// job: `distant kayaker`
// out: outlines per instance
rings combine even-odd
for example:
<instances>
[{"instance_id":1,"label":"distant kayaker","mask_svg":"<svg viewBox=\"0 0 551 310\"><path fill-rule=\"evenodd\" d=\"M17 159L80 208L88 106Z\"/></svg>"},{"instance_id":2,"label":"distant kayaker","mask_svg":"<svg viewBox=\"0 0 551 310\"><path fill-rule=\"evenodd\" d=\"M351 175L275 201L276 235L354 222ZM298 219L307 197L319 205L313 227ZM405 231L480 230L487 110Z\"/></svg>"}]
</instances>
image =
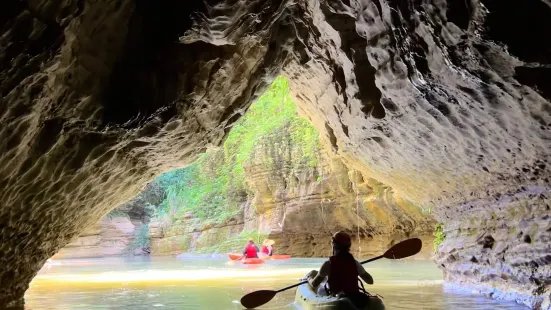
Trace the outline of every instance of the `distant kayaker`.
<instances>
[{"instance_id":1,"label":"distant kayaker","mask_svg":"<svg viewBox=\"0 0 551 310\"><path fill-rule=\"evenodd\" d=\"M272 256L273 254L273 244L275 244L275 241L269 239L265 239L267 240L264 240L263 245L261 251L261 253L268 256Z\"/></svg>"},{"instance_id":2,"label":"distant kayaker","mask_svg":"<svg viewBox=\"0 0 551 310\"><path fill-rule=\"evenodd\" d=\"M255 245L254 240L253 238L250 238L243 252L243 256L246 258L258 258L258 252L260 252L259 248Z\"/></svg>"},{"instance_id":3,"label":"distant kayaker","mask_svg":"<svg viewBox=\"0 0 551 310\"><path fill-rule=\"evenodd\" d=\"M332 238L333 256L330 257L328 261L324 262L319 271L314 273L309 277L308 281L312 287L316 290L321 283L327 278L329 294L334 295L342 294L351 300L358 308L363 309L369 301L368 296L359 291L358 276L370 285L374 283L372 276L356 260L350 252L351 242L351 237L345 232L341 231L334 234Z\"/></svg>"}]
</instances>

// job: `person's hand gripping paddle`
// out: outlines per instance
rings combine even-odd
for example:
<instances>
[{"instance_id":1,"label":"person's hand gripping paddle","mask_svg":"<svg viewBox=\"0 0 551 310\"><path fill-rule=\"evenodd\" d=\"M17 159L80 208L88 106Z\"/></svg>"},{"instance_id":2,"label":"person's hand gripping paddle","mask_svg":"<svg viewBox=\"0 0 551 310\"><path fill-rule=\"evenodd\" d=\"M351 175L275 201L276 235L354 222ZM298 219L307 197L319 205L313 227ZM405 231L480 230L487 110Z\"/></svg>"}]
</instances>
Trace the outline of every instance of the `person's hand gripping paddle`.
<instances>
[{"instance_id":1,"label":"person's hand gripping paddle","mask_svg":"<svg viewBox=\"0 0 551 310\"><path fill-rule=\"evenodd\" d=\"M400 259L412 256L420 252L422 245L421 240L417 238L412 238L396 244L386 251L383 255L360 262L362 264L374 261L382 258L393 259ZM307 283L307 280L281 289L276 291L270 290L261 290L252 292L242 297L240 301L243 306L248 309L256 308L269 302L276 294L298 286Z\"/></svg>"}]
</instances>

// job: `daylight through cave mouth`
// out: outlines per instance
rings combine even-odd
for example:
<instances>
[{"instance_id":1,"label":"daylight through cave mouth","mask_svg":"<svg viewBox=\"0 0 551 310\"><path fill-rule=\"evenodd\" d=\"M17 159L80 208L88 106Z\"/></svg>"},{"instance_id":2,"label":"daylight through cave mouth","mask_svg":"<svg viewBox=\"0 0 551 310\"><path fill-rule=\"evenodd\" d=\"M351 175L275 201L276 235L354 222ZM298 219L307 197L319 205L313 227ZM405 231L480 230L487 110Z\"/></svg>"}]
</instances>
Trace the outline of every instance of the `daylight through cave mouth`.
<instances>
[{"instance_id":1,"label":"daylight through cave mouth","mask_svg":"<svg viewBox=\"0 0 551 310\"><path fill-rule=\"evenodd\" d=\"M260 242L269 237L282 243L277 245L286 253L293 255L311 256L330 255L329 249L316 245L324 238L339 230L345 230L353 234L356 241L368 242L374 238L383 240L391 246L399 236L404 239L414 234L424 237L429 249L425 252L430 253L433 222L429 209L422 209L402 199L395 199L391 189L373 180L366 181L360 172L347 168L324 143L318 131L297 112L298 107L291 95L287 78L280 75L232 126L221 146L209 150L187 167L163 173L146 186L138 196L109 212L96 226L110 225L118 229L129 229L133 232L122 234L123 242L112 247L110 253L118 255L160 255L190 253L237 253L250 237ZM99 255L105 251L101 245L109 242L113 237L100 232L94 249L83 252L82 244L88 244L79 237L55 255L54 259ZM293 239L306 230L312 240L297 250ZM357 244L354 251L358 255L366 255L361 249L361 244ZM378 227L391 220L396 223L382 230ZM301 202L309 199L307 205Z\"/></svg>"}]
</instances>

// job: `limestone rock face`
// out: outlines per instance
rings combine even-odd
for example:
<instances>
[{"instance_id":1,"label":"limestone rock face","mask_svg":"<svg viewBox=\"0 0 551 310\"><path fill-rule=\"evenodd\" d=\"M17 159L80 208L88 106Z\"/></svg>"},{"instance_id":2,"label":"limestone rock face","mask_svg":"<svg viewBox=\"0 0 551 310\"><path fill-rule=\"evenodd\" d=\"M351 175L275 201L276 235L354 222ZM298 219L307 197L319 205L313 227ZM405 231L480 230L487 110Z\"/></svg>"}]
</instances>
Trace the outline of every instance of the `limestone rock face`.
<instances>
[{"instance_id":1,"label":"limestone rock face","mask_svg":"<svg viewBox=\"0 0 551 310\"><path fill-rule=\"evenodd\" d=\"M169 168L187 164L210 145L219 145L232 123L276 74L286 73L304 115L309 118L348 167L392 188L397 195L421 205L436 205L439 219L450 225L466 224L457 218L446 218L444 211L470 201L482 201L496 195L510 195L523 186L549 187L551 141L550 40L546 40L551 21L551 8L548 0L512 1L474 0L468 1L320 0L154 1L122 2L106 0L25 1L5 0L0 5L0 208L0 306L20 305L28 284L47 258L114 207L129 199L153 176ZM504 278L509 290L515 290L518 282ZM537 208L538 216L547 216L550 210ZM515 275L523 268L512 264ZM548 295L541 305L550 305ZM477 278L466 273L465 280Z\"/></svg>"},{"instance_id":2,"label":"limestone rock face","mask_svg":"<svg viewBox=\"0 0 551 310\"><path fill-rule=\"evenodd\" d=\"M549 302L551 271L551 217L550 213L551 193L548 189L535 187L522 189L518 192L489 199L475 201L445 209L444 216L447 220L445 228L446 238L444 242L439 248L437 262L444 271L446 280L466 285L481 293L496 298L514 300L536 309L549 309Z\"/></svg>"},{"instance_id":3,"label":"limestone rock face","mask_svg":"<svg viewBox=\"0 0 551 310\"><path fill-rule=\"evenodd\" d=\"M332 253L330 236L337 231L346 230L354 236L354 254L359 257L378 256L395 243L411 237L421 237L425 244L423 252L415 258L429 258L434 255L432 234L435 224L433 217L411 203L396 197L389 188L373 180L364 181L360 173L356 171L349 171L339 158L320 154L318 163L313 166L297 164L304 156L295 152L301 148L287 143L288 133L278 132L275 138L256 145L250 159L245 166L245 176L248 187L253 193L250 199L243 202L239 214L222 223L212 222L196 217L191 211L173 222L154 221L150 224L152 240L151 255L174 255L186 252L213 253L240 252L250 236L258 236L256 242L261 243L263 238L275 239L276 253L302 257L327 257Z\"/></svg>"},{"instance_id":4,"label":"limestone rock face","mask_svg":"<svg viewBox=\"0 0 551 310\"><path fill-rule=\"evenodd\" d=\"M254 193L253 199L245 210L245 230L262 232L276 241L275 247L277 252L302 257L327 257L332 253L330 236L340 230L345 230L353 236L354 242L353 250L355 255L363 257L384 253L390 246L409 237L422 237L426 241L423 255L426 259L433 254L432 235L435 223L431 215L415 205L396 196L391 189L361 173L346 166L339 157L332 156L321 149L318 153L315 165L299 162L304 157L300 153L301 148L287 143L287 134L282 132L274 139L268 139L257 144L249 162L245 166L247 184Z\"/></svg>"},{"instance_id":5,"label":"limestone rock face","mask_svg":"<svg viewBox=\"0 0 551 310\"><path fill-rule=\"evenodd\" d=\"M54 255L53 259L82 258L93 258L125 255L129 254L142 255L147 254L141 249L134 251L137 253L126 253L125 251L134 240L136 232L138 231L143 223L139 221L132 221L129 217L124 216L111 218L105 217L99 222L88 229Z\"/></svg>"},{"instance_id":6,"label":"limestone rock face","mask_svg":"<svg viewBox=\"0 0 551 310\"><path fill-rule=\"evenodd\" d=\"M189 252L204 253L219 253L221 254L241 251L246 241L239 237L244 227L243 218L233 218L224 223L206 223L202 220L191 215L183 219L173 223L165 224L161 222L152 222L149 227L155 227L151 231L151 255L176 255Z\"/></svg>"},{"instance_id":7,"label":"limestone rock face","mask_svg":"<svg viewBox=\"0 0 551 310\"><path fill-rule=\"evenodd\" d=\"M135 197L117 207L92 226L79 234L80 235L59 251L53 258L91 258L126 255L148 255L151 248L143 246L132 246L143 225L148 225L150 221L150 216L153 211L153 206L159 204L163 199L165 194L160 185L153 182L146 185L142 191ZM154 227L153 232L157 233Z\"/></svg>"}]
</instances>

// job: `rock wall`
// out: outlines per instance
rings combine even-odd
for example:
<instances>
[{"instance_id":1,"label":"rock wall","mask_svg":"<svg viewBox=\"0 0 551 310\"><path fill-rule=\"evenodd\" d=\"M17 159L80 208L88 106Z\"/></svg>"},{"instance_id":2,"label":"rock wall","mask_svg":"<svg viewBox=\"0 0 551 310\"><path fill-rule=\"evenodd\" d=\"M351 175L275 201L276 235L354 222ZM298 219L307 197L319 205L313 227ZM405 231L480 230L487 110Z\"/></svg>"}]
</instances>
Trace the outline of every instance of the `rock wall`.
<instances>
[{"instance_id":1,"label":"rock wall","mask_svg":"<svg viewBox=\"0 0 551 310\"><path fill-rule=\"evenodd\" d=\"M184 219L169 223L164 223L161 221L152 222L150 225L151 239L151 255L176 255L189 252L210 254L215 253L221 253L240 252L249 237L242 234L244 226L243 218L239 216L231 219L224 223L205 222L204 220L195 217L191 214L187 214Z\"/></svg>"},{"instance_id":2,"label":"rock wall","mask_svg":"<svg viewBox=\"0 0 551 310\"><path fill-rule=\"evenodd\" d=\"M135 235L140 229L141 225L145 225L140 221L132 221L128 216L117 216L112 218L106 217L102 218L98 223L87 229L76 238L54 255L52 259L87 258L93 258L128 255L145 255L149 254L149 249L138 249L129 253L127 250L135 240Z\"/></svg>"},{"instance_id":3,"label":"rock wall","mask_svg":"<svg viewBox=\"0 0 551 310\"><path fill-rule=\"evenodd\" d=\"M113 256L132 255L149 255L151 249L147 246L135 244L137 235L140 234L143 225L148 225L155 206L159 204L163 199L165 194L162 188L158 183L153 182L146 185L142 191L135 197L117 207L107 214L101 220L82 232L68 244L55 254L53 258L93 258Z\"/></svg>"},{"instance_id":4,"label":"rock wall","mask_svg":"<svg viewBox=\"0 0 551 310\"><path fill-rule=\"evenodd\" d=\"M415 258L430 258L434 253L432 233L436 224L430 213L396 196L391 189L372 179L365 180L360 172L348 169L339 157L331 156L321 148L313 158L305 158L303 146L290 143L292 131L286 127L258 140L244 167L247 186L252 193L251 199L243 201L240 213L222 224L198 218L191 212L173 222L155 222L150 225L157 232L152 234L152 255L173 255L185 252L218 253L241 251L249 236L253 236L257 239L270 238L276 241L277 253L288 254L299 257L323 257L331 254L330 236L337 231L346 230L354 236L354 254L363 257L380 255L395 243L410 237L421 237L425 242L423 252Z\"/></svg>"},{"instance_id":5,"label":"rock wall","mask_svg":"<svg viewBox=\"0 0 551 310\"><path fill-rule=\"evenodd\" d=\"M330 236L337 231L346 230L354 236L354 253L359 256L379 255L396 242L412 237L421 237L426 241L422 257L429 258L433 252L432 239L435 223L428 211L424 212L421 208L396 196L392 189L363 174L359 171L348 168L339 157L333 156L322 148L318 152L315 166L305 162L299 162L303 159L301 147L287 143L289 133L281 132L276 137L264 139L258 143L250 160L245 167L247 183L255 194L248 209L245 209L245 229L262 232L275 240L279 252L305 257L321 257L331 254Z\"/></svg>"},{"instance_id":6,"label":"rock wall","mask_svg":"<svg viewBox=\"0 0 551 310\"><path fill-rule=\"evenodd\" d=\"M436 261L444 271L446 280L469 288L474 291L495 298L513 300L536 309L550 309L549 299L551 278L551 211L551 190L544 188L533 187L520 189L520 191L487 199L474 201L458 206L446 208L442 215L446 220L445 232L446 238L439 248L439 253Z\"/></svg>"},{"instance_id":7,"label":"rock wall","mask_svg":"<svg viewBox=\"0 0 551 310\"><path fill-rule=\"evenodd\" d=\"M419 205L434 206L445 225L467 225L456 218L446 218L443 211L471 201L485 201L496 195L504 196L531 185L549 189L551 141L550 40L545 40L551 21L551 8L548 0L512 1L475 0L467 1L322 0L154 1L121 2L106 0L24 1L8 0L0 3L0 163L0 273L0 306L19 306L30 281L48 258L110 210L137 193L142 185L164 170L185 165L211 145L219 145L229 129L254 98L281 71L290 78L296 98L303 111L347 166L392 188L395 194ZM504 278L508 292L519 287L514 280ZM550 294L541 297L543 306L549 304ZM463 280L472 281L478 277L466 273ZM536 208L543 218L550 211ZM524 269L519 265L510 267L520 273ZM466 264L468 255L457 256Z\"/></svg>"}]
</instances>

